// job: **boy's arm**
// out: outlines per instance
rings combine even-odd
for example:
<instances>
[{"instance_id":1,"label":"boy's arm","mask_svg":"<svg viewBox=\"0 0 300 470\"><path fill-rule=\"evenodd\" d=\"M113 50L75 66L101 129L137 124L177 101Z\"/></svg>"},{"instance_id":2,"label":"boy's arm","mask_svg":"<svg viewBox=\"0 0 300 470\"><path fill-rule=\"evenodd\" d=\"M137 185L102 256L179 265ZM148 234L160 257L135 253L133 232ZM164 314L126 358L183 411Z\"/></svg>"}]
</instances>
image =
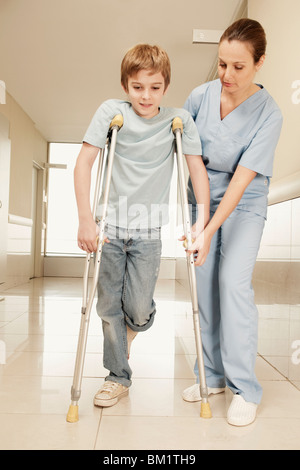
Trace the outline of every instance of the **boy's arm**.
<instances>
[{"instance_id":1,"label":"boy's arm","mask_svg":"<svg viewBox=\"0 0 300 470\"><path fill-rule=\"evenodd\" d=\"M196 229L199 233L204 230L205 226L208 224L210 215L210 197L209 182L207 172L201 156L190 155L186 155L186 159L189 172L194 192L198 207L198 221L199 225Z\"/></svg>"},{"instance_id":2,"label":"boy's arm","mask_svg":"<svg viewBox=\"0 0 300 470\"><path fill-rule=\"evenodd\" d=\"M187 164L189 171L194 192L197 203L198 213L197 220L192 229L192 238L195 240L201 240L203 237L205 227L208 225L210 216L210 197L209 182L207 172L201 156L190 155L186 155ZM209 251L209 245L207 250L201 250L201 257L198 252L197 258L198 264L204 264ZM188 255L194 250L187 251Z\"/></svg>"},{"instance_id":3,"label":"boy's arm","mask_svg":"<svg viewBox=\"0 0 300 470\"><path fill-rule=\"evenodd\" d=\"M78 155L74 171L74 183L78 214L79 221L78 236L77 240L79 248L90 253L97 251L97 242L96 240L98 231L98 227L93 217L90 202L91 175L91 171L99 151L99 148L84 142Z\"/></svg>"}]
</instances>

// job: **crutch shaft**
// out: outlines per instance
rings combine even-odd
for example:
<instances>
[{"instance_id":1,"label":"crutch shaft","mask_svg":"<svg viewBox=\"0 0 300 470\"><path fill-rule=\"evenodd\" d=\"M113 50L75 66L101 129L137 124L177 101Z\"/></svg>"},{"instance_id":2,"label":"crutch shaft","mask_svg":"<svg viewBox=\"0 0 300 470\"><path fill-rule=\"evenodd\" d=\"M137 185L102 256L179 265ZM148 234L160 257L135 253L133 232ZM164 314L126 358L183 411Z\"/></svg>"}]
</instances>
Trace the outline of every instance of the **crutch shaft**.
<instances>
[{"instance_id":1,"label":"crutch shaft","mask_svg":"<svg viewBox=\"0 0 300 470\"><path fill-rule=\"evenodd\" d=\"M185 235L187 239L188 247L192 242L191 227L189 214L189 210L187 196L185 189L184 168L182 154L182 150L181 133L179 127L175 131L176 142L177 154L177 161L179 182L180 196L181 201L182 205L183 219L183 223L186 231Z\"/></svg>"},{"instance_id":2,"label":"crutch shaft","mask_svg":"<svg viewBox=\"0 0 300 470\"><path fill-rule=\"evenodd\" d=\"M106 162L108 160L105 180L106 181L103 198L103 211L100 223L95 265L90 293L88 295L88 281L91 255L87 253L85 264L83 279L83 300L82 304L80 328L77 349L73 382L71 389L71 404L67 416L67 422L78 422L78 403L81 393L81 387L86 349L90 316L97 285L102 252L103 246L106 216L114 156L116 143L117 133L123 124L123 117L117 114L110 124L110 143L108 156L102 148L100 151L99 162L98 166L94 199L92 212L95 219L96 210L100 195L102 192Z\"/></svg>"},{"instance_id":3,"label":"crutch shaft","mask_svg":"<svg viewBox=\"0 0 300 470\"><path fill-rule=\"evenodd\" d=\"M197 293L196 275L195 271L194 256L193 253L187 257L187 264L193 315L193 319L197 357L198 361L199 375L200 384L201 408L200 416L206 418L211 418L211 413L208 401L208 392L206 382L201 334ZM192 243L192 236L188 203L184 173L183 156L181 135L183 131L182 123L180 117L173 120L172 130L175 136L176 144L176 152L178 172L179 186L182 209L183 224L188 248Z\"/></svg>"},{"instance_id":4,"label":"crutch shaft","mask_svg":"<svg viewBox=\"0 0 300 470\"><path fill-rule=\"evenodd\" d=\"M87 335L88 328L89 322L89 316L90 310L86 308L84 312L83 310L81 316L80 330L79 334L75 366L73 382L71 390L71 400L76 403L79 399L81 394L81 382L84 364L84 357L86 349Z\"/></svg>"}]
</instances>

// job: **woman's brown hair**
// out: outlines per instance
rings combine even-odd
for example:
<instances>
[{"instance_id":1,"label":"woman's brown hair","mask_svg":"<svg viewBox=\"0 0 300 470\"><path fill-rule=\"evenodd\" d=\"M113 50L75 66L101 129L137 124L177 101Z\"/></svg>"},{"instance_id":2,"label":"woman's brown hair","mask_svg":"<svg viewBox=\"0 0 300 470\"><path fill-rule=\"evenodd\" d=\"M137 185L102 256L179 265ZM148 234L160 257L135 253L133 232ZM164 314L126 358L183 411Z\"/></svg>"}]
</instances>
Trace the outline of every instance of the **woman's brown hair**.
<instances>
[{"instance_id":1,"label":"woman's brown hair","mask_svg":"<svg viewBox=\"0 0 300 470\"><path fill-rule=\"evenodd\" d=\"M261 57L265 54L267 42L265 32L262 26L258 21L246 18L241 19L236 21L225 30L220 39L219 44L225 40L229 41L235 40L249 43L251 47L254 60L255 63L257 63Z\"/></svg>"}]
</instances>

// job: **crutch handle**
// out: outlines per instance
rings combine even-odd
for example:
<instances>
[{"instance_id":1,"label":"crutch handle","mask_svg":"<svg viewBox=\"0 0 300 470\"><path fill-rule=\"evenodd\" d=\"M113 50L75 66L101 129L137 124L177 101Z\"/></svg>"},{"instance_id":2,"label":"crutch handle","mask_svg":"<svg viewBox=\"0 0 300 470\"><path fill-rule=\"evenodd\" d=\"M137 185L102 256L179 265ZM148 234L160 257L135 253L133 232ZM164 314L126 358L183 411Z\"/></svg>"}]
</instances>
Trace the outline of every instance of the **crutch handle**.
<instances>
[{"instance_id":1,"label":"crutch handle","mask_svg":"<svg viewBox=\"0 0 300 470\"><path fill-rule=\"evenodd\" d=\"M98 246L100 238L98 235L96 238L96 243ZM105 241L106 240L102 240L102 245L104 245Z\"/></svg>"},{"instance_id":2,"label":"crutch handle","mask_svg":"<svg viewBox=\"0 0 300 470\"><path fill-rule=\"evenodd\" d=\"M115 126L116 126L120 129L123 125L123 116L121 114L117 114L112 120L110 124L110 129Z\"/></svg>"},{"instance_id":3,"label":"crutch handle","mask_svg":"<svg viewBox=\"0 0 300 470\"><path fill-rule=\"evenodd\" d=\"M173 120L172 125L172 129L173 133L178 129L180 129L181 133L183 132L183 126L182 121L180 117L175 117Z\"/></svg>"},{"instance_id":4,"label":"crutch handle","mask_svg":"<svg viewBox=\"0 0 300 470\"><path fill-rule=\"evenodd\" d=\"M187 250L188 246L188 241L186 238L183 242L184 249L185 247ZM192 239L192 243L194 243L195 239Z\"/></svg>"}]
</instances>

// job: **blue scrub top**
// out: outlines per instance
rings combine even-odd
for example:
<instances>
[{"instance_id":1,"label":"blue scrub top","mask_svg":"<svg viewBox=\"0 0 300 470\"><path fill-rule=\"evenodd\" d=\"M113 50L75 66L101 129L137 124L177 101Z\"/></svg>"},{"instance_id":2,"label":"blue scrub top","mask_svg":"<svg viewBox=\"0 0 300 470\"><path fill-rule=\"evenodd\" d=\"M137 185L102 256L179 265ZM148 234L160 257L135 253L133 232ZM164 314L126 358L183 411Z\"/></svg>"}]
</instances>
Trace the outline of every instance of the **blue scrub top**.
<instances>
[{"instance_id":1,"label":"blue scrub top","mask_svg":"<svg viewBox=\"0 0 300 470\"><path fill-rule=\"evenodd\" d=\"M260 89L237 107L222 120L220 114L220 104L222 87L219 79L201 85L194 89L188 98L184 106L191 114L196 124L201 140L203 159L208 160L207 169L210 182L211 198L211 211L216 209L224 194L238 164L257 172L257 176L247 187L237 208L254 212L266 218L267 206L267 198L269 187L269 179L272 175L275 149L279 138L282 125L282 114L276 103L266 90L260 85ZM189 188L191 193L191 182L189 182Z\"/></svg>"}]
</instances>

